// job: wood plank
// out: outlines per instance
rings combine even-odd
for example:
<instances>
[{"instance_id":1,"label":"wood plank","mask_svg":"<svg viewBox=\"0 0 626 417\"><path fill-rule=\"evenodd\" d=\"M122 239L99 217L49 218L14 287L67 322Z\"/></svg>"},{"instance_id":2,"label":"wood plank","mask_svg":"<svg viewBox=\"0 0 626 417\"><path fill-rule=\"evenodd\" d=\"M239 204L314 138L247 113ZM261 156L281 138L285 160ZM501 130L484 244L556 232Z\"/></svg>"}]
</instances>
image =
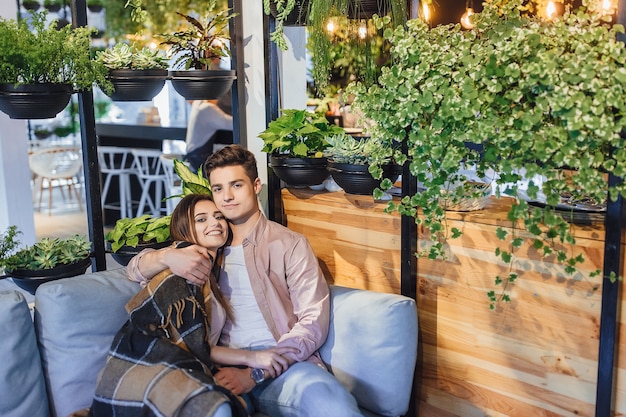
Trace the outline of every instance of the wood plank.
<instances>
[{"instance_id":1,"label":"wood plank","mask_svg":"<svg viewBox=\"0 0 626 417\"><path fill-rule=\"evenodd\" d=\"M507 274L511 266L501 262L494 254L495 248L502 245L495 235L496 227L511 227L505 216L511 199L492 199L485 210L467 213L447 212L448 225L463 230L463 237L446 241L447 260L418 259L416 275L422 374L417 406L421 415L446 417L523 416L594 416L602 279L589 277L590 272L602 267L604 251L604 228L603 224L571 225L577 241L574 248L564 247L570 251L583 251L585 258L578 274L570 275L551 258L543 258L527 242L516 251L512 270L520 275L510 290L512 302L499 304L494 312L489 310L487 292L494 288L494 277ZM308 237L331 283L399 294L400 258L400 224L398 215L385 213L386 202L375 202L370 196L351 196L344 193L323 193L301 190L283 190L283 200L289 226ZM615 388L615 416L626 416L626 297L622 292ZM419 246L428 245L428 240L421 229ZM527 232L517 229L515 233L522 235Z\"/></svg>"}]
</instances>

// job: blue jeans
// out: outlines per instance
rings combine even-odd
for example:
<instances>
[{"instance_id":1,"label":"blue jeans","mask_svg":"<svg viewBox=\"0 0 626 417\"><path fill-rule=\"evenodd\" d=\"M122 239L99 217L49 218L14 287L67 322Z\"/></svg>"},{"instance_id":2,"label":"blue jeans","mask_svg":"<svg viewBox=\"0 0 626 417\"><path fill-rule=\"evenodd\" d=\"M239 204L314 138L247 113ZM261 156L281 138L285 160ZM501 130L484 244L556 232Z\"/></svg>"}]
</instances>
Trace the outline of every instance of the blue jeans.
<instances>
[{"instance_id":1,"label":"blue jeans","mask_svg":"<svg viewBox=\"0 0 626 417\"><path fill-rule=\"evenodd\" d=\"M277 378L263 383L253 389L248 395L256 411L275 417L345 417L362 416L355 399L349 391L329 372L312 363L306 362L300 362L294 364L285 372Z\"/></svg>"}]
</instances>

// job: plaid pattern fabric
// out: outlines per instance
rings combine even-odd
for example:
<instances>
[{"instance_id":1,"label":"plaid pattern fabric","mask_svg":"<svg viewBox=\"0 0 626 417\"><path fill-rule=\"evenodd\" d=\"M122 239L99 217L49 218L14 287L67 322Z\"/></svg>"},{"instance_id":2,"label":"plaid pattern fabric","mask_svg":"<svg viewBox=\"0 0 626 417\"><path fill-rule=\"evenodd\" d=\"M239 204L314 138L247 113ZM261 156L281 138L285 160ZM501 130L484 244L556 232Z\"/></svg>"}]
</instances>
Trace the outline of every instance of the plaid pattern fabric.
<instances>
[{"instance_id":1,"label":"plaid pattern fabric","mask_svg":"<svg viewBox=\"0 0 626 417\"><path fill-rule=\"evenodd\" d=\"M233 416L247 416L240 398L215 383L212 375L213 365L210 358L210 289L208 285L198 287L165 270L149 282L126 306L130 317L114 339L105 367L101 373L90 412L90 416L147 417L190 417L211 416L221 404L228 402L233 410Z\"/></svg>"}]
</instances>

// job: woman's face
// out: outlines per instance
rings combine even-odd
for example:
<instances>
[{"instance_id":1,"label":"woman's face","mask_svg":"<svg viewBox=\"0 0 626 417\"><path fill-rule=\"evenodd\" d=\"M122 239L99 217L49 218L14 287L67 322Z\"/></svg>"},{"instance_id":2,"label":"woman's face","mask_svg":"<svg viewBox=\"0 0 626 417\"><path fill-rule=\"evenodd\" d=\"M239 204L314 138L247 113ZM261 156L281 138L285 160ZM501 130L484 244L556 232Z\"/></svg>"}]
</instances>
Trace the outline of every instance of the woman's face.
<instances>
[{"instance_id":1,"label":"woman's face","mask_svg":"<svg viewBox=\"0 0 626 417\"><path fill-rule=\"evenodd\" d=\"M213 202L208 200L202 200L197 203L194 209L194 225L199 245L212 249L216 249L224 245L228 237L228 225L226 219Z\"/></svg>"}]
</instances>

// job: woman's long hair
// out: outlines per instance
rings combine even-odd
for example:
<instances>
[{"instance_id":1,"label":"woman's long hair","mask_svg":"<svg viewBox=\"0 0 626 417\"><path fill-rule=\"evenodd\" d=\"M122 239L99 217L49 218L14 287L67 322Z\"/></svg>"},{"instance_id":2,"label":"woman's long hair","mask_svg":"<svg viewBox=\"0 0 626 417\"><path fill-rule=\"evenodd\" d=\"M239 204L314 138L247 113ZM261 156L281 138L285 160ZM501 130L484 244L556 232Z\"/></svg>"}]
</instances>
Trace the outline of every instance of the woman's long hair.
<instances>
[{"instance_id":1,"label":"woman's long hair","mask_svg":"<svg viewBox=\"0 0 626 417\"><path fill-rule=\"evenodd\" d=\"M177 204L171 216L170 227L170 236L173 241L183 241L198 244L198 239L194 225L195 221L194 211L195 207L198 202L207 200L213 202L211 194L188 194ZM216 280L214 272L209 274L209 281L211 290L219 303L224 309L229 319L234 322L234 314L231 305L222 292ZM220 256L223 248L219 248L216 258L217 260ZM229 241L231 237L230 227L228 230ZM213 259L214 263L214 271L217 263Z\"/></svg>"}]
</instances>

